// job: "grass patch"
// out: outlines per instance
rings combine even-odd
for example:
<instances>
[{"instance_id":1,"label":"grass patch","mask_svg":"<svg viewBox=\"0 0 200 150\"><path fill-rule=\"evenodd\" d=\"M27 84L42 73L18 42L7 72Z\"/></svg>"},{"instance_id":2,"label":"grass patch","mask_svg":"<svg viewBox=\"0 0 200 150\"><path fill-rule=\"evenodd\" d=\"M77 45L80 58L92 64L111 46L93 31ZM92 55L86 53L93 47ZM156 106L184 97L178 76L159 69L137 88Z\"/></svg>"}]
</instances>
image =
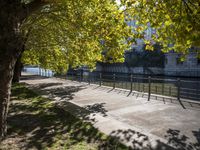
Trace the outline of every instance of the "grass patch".
<instances>
[{"instance_id":1,"label":"grass patch","mask_svg":"<svg viewBox=\"0 0 200 150\"><path fill-rule=\"evenodd\" d=\"M44 98L40 96L36 93L31 90L27 89L24 84L14 84L12 88L12 95L9 114L8 119L8 135L6 139L0 143L0 149L4 150L11 149L19 150L24 149L42 149L47 150L51 149L56 150L68 149L73 150L94 150L98 149L115 150L122 150L129 149L120 143L113 137L106 136L100 132L89 123L84 122L71 114L57 107L52 103L50 99Z\"/></svg>"}]
</instances>

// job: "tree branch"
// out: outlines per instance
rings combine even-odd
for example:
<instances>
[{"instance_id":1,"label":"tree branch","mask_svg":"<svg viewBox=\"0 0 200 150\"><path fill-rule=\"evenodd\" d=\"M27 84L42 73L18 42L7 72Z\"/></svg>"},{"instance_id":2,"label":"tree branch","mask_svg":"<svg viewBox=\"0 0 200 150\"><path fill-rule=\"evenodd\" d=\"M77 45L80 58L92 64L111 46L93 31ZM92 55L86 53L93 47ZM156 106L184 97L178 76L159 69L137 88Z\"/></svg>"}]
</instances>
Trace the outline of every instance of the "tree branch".
<instances>
[{"instance_id":1,"label":"tree branch","mask_svg":"<svg viewBox=\"0 0 200 150\"><path fill-rule=\"evenodd\" d=\"M33 0L33 1L25 5L27 13L27 17L28 16L41 8L43 7L41 6L43 6L50 3L49 1L43 0Z\"/></svg>"}]
</instances>

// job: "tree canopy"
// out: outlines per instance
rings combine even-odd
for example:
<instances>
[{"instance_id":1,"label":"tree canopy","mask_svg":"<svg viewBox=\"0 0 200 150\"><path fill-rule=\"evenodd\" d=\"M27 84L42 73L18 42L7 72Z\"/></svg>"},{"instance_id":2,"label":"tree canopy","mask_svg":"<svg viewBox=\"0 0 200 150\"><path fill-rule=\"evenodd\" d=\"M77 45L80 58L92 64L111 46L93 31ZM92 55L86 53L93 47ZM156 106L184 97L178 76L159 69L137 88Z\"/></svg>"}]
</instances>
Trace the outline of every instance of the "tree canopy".
<instances>
[{"instance_id":1,"label":"tree canopy","mask_svg":"<svg viewBox=\"0 0 200 150\"><path fill-rule=\"evenodd\" d=\"M188 49L192 46L200 46L200 0L121 0L121 7L123 7L127 15L127 20L136 20L136 25L133 30L138 33L139 37L142 37L142 35L149 25L156 30L156 34L152 34L151 40L145 40L146 49L153 50L153 46L152 45L156 42L161 44L163 52L168 52L173 49L176 52L181 53L185 56L188 52Z\"/></svg>"},{"instance_id":2,"label":"tree canopy","mask_svg":"<svg viewBox=\"0 0 200 150\"><path fill-rule=\"evenodd\" d=\"M121 0L119 5L116 1L106 0L101 1L97 0L92 0L88 1L82 0L75 1L71 0L59 0L54 3L49 3L45 5L38 11L29 17L24 23L22 27L25 32L29 32L23 59L25 63L37 64L45 68L48 68L60 72L63 68L67 68L68 64L74 67L86 65L94 69L96 61L122 62L124 59L124 51L128 49L135 38L144 38L144 33L149 26L156 30L156 34L152 34L151 40L144 39L147 50L153 50L153 44L158 43L162 46L162 51L167 52L173 50L184 55L188 54L188 49L192 46L200 46L200 8L199 10L200 1L196 0L179 0L175 1L171 0ZM136 25L131 27L127 26L127 22L135 20Z\"/></svg>"},{"instance_id":3,"label":"tree canopy","mask_svg":"<svg viewBox=\"0 0 200 150\"><path fill-rule=\"evenodd\" d=\"M134 36L130 27L126 24L124 12L118 6L115 1L105 0L102 1L94 0L87 1L83 0L76 0L78 1L70 0L65 1L61 0L55 4L50 4L46 5L39 11L30 16L23 24L22 28L28 36L26 43L26 50L23 56L24 63L37 64L45 68L51 69L60 72L62 68L66 68L68 64L74 67L82 65L86 65L93 69L97 61L123 62L124 58L124 51L130 48L131 41L127 39Z\"/></svg>"}]
</instances>

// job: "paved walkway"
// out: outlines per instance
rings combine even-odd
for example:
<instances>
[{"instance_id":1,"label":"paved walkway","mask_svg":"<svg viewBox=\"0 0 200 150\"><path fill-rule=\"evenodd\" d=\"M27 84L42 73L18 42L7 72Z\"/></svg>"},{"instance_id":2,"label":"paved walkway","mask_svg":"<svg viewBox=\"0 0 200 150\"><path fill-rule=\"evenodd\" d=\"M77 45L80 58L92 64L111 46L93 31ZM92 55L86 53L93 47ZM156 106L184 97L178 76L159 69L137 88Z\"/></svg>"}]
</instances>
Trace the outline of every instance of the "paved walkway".
<instances>
[{"instance_id":1,"label":"paved walkway","mask_svg":"<svg viewBox=\"0 0 200 150\"><path fill-rule=\"evenodd\" d=\"M119 138L123 143L136 149L172 149L174 148L183 150L190 149L200 149L200 106L196 104L183 103L185 110L178 102L168 101L162 99L158 100L152 99L148 101L145 95L134 93L129 94L129 92L121 89L113 89L110 87L100 87L97 85L89 85L86 83L82 83L66 80L54 78L46 78L24 74L22 78L22 82L26 82L30 88L33 88L42 94L55 100L54 102L60 107L69 111L75 115L93 123L99 130L109 135Z\"/></svg>"}]
</instances>

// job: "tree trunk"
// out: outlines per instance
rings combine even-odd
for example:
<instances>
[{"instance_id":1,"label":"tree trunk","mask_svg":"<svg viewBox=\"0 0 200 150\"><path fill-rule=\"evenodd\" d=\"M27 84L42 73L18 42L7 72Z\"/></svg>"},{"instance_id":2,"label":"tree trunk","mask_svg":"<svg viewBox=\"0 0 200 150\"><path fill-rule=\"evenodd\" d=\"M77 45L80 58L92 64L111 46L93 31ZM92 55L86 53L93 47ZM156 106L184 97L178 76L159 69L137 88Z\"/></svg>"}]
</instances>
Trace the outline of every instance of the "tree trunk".
<instances>
[{"instance_id":1,"label":"tree trunk","mask_svg":"<svg viewBox=\"0 0 200 150\"><path fill-rule=\"evenodd\" d=\"M9 103L10 97L11 88L11 84L13 73L15 63L17 58L6 56L0 55L0 139L1 139L6 135L7 129L7 122L6 122L8 110Z\"/></svg>"},{"instance_id":2,"label":"tree trunk","mask_svg":"<svg viewBox=\"0 0 200 150\"><path fill-rule=\"evenodd\" d=\"M24 1L20 0L1 0L0 3L0 58L0 141L6 135L7 129L7 125L6 121L7 117L8 109L10 98L11 86L13 75L14 67L17 60L23 50L26 39L25 34L21 29L22 22L30 15L46 4L48 4L49 3L43 0L33 0L29 2L31 3L25 3Z\"/></svg>"},{"instance_id":3,"label":"tree trunk","mask_svg":"<svg viewBox=\"0 0 200 150\"><path fill-rule=\"evenodd\" d=\"M18 83L20 81L21 73L23 65L21 62L21 55L17 60L15 65L13 78L12 81L14 83Z\"/></svg>"},{"instance_id":4,"label":"tree trunk","mask_svg":"<svg viewBox=\"0 0 200 150\"><path fill-rule=\"evenodd\" d=\"M5 137L7 130L7 118L9 102L10 100L11 86L13 75L14 68L16 61L20 54L22 50L24 43L24 37L20 29L21 24L22 20L22 16L25 14L20 10L23 10L23 8L20 0L9 1L5 1L5 0L0 2L0 33L0 141L4 137Z\"/></svg>"}]
</instances>

